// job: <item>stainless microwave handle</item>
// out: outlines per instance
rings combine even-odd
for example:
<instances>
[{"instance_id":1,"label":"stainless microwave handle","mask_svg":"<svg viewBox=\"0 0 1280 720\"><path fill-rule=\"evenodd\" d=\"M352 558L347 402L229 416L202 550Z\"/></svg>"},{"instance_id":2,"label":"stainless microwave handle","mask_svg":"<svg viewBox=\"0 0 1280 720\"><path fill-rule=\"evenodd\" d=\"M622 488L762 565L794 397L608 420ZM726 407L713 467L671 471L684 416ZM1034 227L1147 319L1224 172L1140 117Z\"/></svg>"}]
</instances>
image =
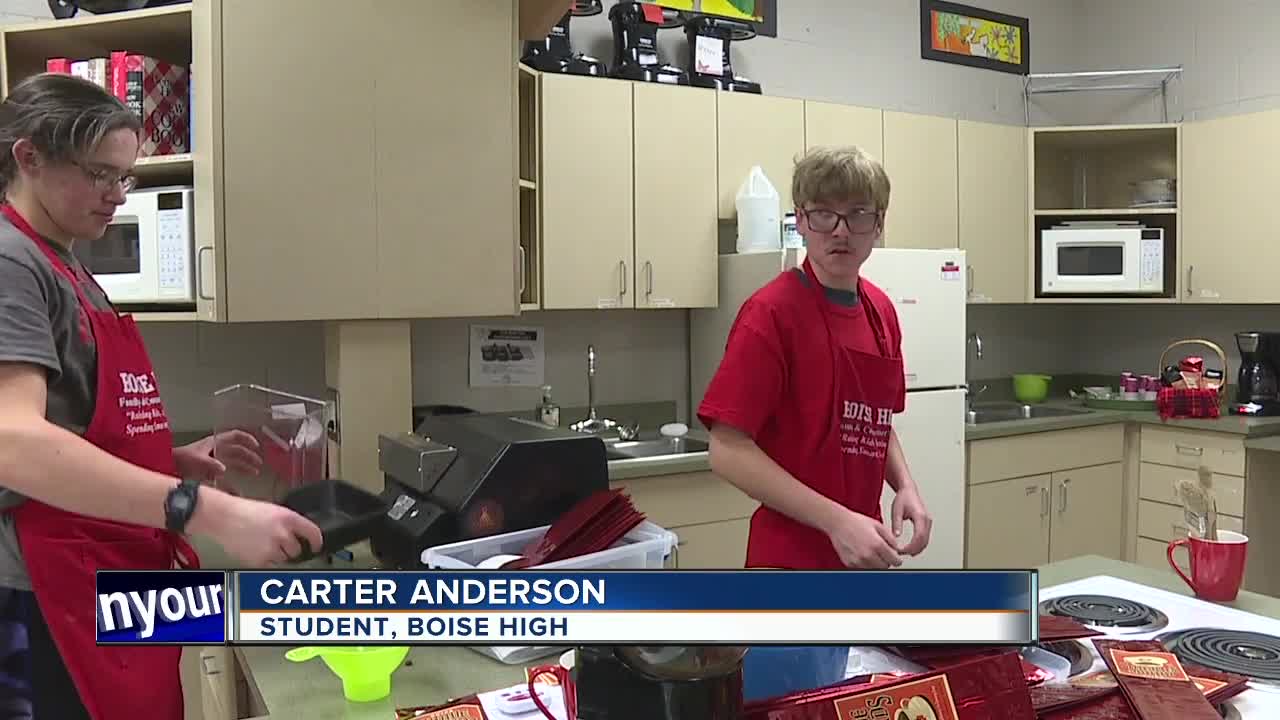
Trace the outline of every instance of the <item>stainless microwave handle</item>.
<instances>
[{"instance_id":1,"label":"stainless microwave handle","mask_svg":"<svg viewBox=\"0 0 1280 720\"><path fill-rule=\"evenodd\" d=\"M215 297L205 294L203 280L203 263L204 253L207 251L212 254L214 248L210 246L204 246L198 250L196 258L196 265L195 269L197 294L199 299L213 301Z\"/></svg>"}]
</instances>

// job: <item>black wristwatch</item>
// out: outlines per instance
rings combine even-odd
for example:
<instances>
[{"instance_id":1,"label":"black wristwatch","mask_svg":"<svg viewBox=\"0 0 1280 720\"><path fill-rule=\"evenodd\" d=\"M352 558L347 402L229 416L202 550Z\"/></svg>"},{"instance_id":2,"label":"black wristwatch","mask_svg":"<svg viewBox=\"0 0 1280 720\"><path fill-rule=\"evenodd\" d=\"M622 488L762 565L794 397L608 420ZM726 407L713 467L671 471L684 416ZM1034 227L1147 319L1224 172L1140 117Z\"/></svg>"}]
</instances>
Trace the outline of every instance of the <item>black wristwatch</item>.
<instances>
[{"instance_id":1,"label":"black wristwatch","mask_svg":"<svg viewBox=\"0 0 1280 720\"><path fill-rule=\"evenodd\" d=\"M165 505L165 516L167 529L174 532L180 532L184 531L197 506L199 483L191 480L184 480L167 494Z\"/></svg>"}]
</instances>

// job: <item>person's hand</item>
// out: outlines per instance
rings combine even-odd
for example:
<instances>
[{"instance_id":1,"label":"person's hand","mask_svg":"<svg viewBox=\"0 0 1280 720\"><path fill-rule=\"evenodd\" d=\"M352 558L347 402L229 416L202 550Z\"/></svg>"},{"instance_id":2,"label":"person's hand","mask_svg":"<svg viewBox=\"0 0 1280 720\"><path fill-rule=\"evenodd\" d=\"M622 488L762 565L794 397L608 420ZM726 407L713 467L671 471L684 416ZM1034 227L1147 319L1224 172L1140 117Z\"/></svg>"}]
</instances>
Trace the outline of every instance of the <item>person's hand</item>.
<instances>
[{"instance_id":1,"label":"person's hand","mask_svg":"<svg viewBox=\"0 0 1280 720\"><path fill-rule=\"evenodd\" d=\"M917 489L913 486L896 493L892 506L892 532L899 550L903 555L912 556L917 555L925 549L929 543L932 524L932 520ZM912 537L910 542L904 546L900 544L904 521L912 522Z\"/></svg>"},{"instance_id":2,"label":"person's hand","mask_svg":"<svg viewBox=\"0 0 1280 720\"><path fill-rule=\"evenodd\" d=\"M287 507L235 496L210 489L208 493L203 492L197 507L198 526L206 531L227 552L246 567L257 568L282 564L302 555L304 549L317 553L323 544L322 532L316 524Z\"/></svg>"},{"instance_id":3,"label":"person's hand","mask_svg":"<svg viewBox=\"0 0 1280 720\"><path fill-rule=\"evenodd\" d=\"M208 483L218 483L229 469L239 474L256 477L261 471L262 461L259 443L252 434L237 429L206 437L193 443L175 448L174 456L180 476ZM217 447L220 459L213 456Z\"/></svg>"},{"instance_id":4,"label":"person's hand","mask_svg":"<svg viewBox=\"0 0 1280 720\"><path fill-rule=\"evenodd\" d=\"M901 559L896 549L896 538L884 524L868 516L849 510L843 514L828 534L833 546L847 567L859 569L886 569L901 565Z\"/></svg>"}]
</instances>

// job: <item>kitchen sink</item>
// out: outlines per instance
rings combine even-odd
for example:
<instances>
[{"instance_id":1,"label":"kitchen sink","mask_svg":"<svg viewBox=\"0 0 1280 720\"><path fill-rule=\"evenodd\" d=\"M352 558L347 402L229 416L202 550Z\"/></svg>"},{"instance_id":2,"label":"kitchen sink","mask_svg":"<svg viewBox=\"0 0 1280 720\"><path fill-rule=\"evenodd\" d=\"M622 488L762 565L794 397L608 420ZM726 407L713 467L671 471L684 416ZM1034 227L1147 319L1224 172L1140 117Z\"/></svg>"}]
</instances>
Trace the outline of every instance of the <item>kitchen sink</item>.
<instances>
[{"instance_id":1,"label":"kitchen sink","mask_svg":"<svg viewBox=\"0 0 1280 720\"><path fill-rule=\"evenodd\" d=\"M671 456L708 451L709 446L706 441L685 437L679 438L661 438L649 440L620 441L608 443L607 448L607 460L627 460Z\"/></svg>"},{"instance_id":2,"label":"kitchen sink","mask_svg":"<svg viewBox=\"0 0 1280 720\"><path fill-rule=\"evenodd\" d=\"M1011 402L1009 403L986 403L974 405L967 414L967 422L971 424L980 424L1041 418L1064 417L1088 414L1089 410L1050 406L1032 405Z\"/></svg>"}]
</instances>

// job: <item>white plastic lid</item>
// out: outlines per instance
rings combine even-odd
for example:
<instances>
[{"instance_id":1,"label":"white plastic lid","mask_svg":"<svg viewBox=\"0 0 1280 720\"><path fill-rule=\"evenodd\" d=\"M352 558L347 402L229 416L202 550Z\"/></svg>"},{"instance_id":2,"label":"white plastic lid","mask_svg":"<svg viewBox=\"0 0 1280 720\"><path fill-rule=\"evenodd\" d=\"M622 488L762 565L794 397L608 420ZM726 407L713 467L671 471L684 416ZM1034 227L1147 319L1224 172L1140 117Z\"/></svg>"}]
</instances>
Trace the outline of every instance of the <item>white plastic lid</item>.
<instances>
[{"instance_id":1,"label":"white plastic lid","mask_svg":"<svg viewBox=\"0 0 1280 720\"><path fill-rule=\"evenodd\" d=\"M682 423L670 423L661 426L660 433L665 437L682 437L688 433L689 427Z\"/></svg>"}]
</instances>

